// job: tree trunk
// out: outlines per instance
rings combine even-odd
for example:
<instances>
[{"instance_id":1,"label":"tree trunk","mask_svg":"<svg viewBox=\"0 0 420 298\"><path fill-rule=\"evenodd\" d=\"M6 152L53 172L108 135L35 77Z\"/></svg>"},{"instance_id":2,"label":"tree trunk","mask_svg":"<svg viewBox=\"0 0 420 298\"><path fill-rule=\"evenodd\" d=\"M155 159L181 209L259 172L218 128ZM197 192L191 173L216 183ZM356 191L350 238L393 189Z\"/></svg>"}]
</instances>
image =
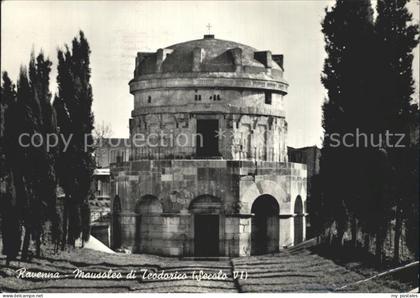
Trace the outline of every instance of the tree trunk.
<instances>
[{"instance_id":1,"label":"tree trunk","mask_svg":"<svg viewBox=\"0 0 420 298\"><path fill-rule=\"evenodd\" d=\"M396 218L395 230L394 239L394 248L393 259L395 263L399 263L400 259L400 242L402 230L402 224L403 216L402 211L401 200L397 203Z\"/></svg>"},{"instance_id":2,"label":"tree trunk","mask_svg":"<svg viewBox=\"0 0 420 298\"><path fill-rule=\"evenodd\" d=\"M23 244L22 249L22 254L21 259L25 261L28 259L28 253L30 241L30 232L28 226L25 226L25 232Z\"/></svg>"},{"instance_id":3,"label":"tree trunk","mask_svg":"<svg viewBox=\"0 0 420 298\"><path fill-rule=\"evenodd\" d=\"M62 239L61 250L63 251L65 248L67 241L68 223L68 199L66 196L64 200L63 217L63 223L62 230L63 228L62 235Z\"/></svg>"},{"instance_id":4,"label":"tree trunk","mask_svg":"<svg viewBox=\"0 0 420 298\"><path fill-rule=\"evenodd\" d=\"M357 222L356 217L353 213L351 221L351 229L352 237L351 244L352 248L356 248L357 244Z\"/></svg>"},{"instance_id":5,"label":"tree trunk","mask_svg":"<svg viewBox=\"0 0 420 298\"><path fill-rule=\"evenodd\" d=\"M36 235L35 239L36 245L36 257L39 258L41 257L41 236L39 232Z\"/></svg>"},{"instance_id":6,"label":"tree trunk","mask_svg":"<svg viewBox=\"0 0 420 298\"><path fill-rule=\"evenodd\" d=\"M370 251L370 237L369 233L365 233L364 238L364 248L366 251Z\"/></svg>"},{"instance_id":7,"label":"tree trunk","mask_svg":"<svg viewBox=\"0 0 420 298\"><path fill-rule=\"evenodd\" d=\"M375 255L377 262L378 265L381 265L383 261L383 238L382 233L381 231L377 231L376 234L376 243Z\"/></svg>"},{"instance_id":8,"label":"tree trunk","mask_svg":"<svg viewBox=\"0 0 420 298\"><path fill-rule=\"evenodd\" d=\"M343 241L345 230L345 225L341 223L338 223L337 226L337 236L336 245L338 249L341 249L343 246Z\"/></svg>"},{"instance_id":9,"label":"tree trunk","mask_svg":"<svg viewBox=\"0 0 420 298\"><path fill-rule=\"evenodd\" d=\"M16 207L12 206L12 199L5 197L1 203L3 203L1 206L1 214L2 218L1 227L3 250L3 254L7 256L6 263L7 267L10 261L16 259L16 257L19 253L21 245L21 229L19 217Z\"/></svg>"}]
</instances>

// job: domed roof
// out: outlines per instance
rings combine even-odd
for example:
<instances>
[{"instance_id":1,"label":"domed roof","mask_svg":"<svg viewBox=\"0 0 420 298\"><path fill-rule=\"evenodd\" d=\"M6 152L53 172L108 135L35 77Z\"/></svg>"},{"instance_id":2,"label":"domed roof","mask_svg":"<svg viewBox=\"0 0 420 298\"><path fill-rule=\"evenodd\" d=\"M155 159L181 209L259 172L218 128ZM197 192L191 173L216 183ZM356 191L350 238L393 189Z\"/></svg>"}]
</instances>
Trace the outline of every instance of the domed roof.
<instances>
[{"instance_id":1,"label":"domed roof","mask_svg":"<svg viewBox=\"0 0 420 298\"><path fill-rule=\"evenodd\" d=\"M217 39L212 35L205 35L203 39L189 41L172 45L154 52L137 52L134 77L130 82L130 92L133 94L138 91L150 89L167 88L237 88L260 89L286 94L288 84L283 77L283 55L274 55L269 51L259 51L252 47L235 42Z\"/></svg>"},{"instance_id":2,"label":"domed roof","mask_svg":"<svg viewBox=\"0 0 420 298\"><path fill-rule=\"evenodd\" d=\"M263 64L254 58L254 53L259 51L252 47L235 42L211 38L205 38L203 39L195 40L177 44L167 47L170 49L175 51L167 57L167 63L163 63L163 71L176 71L179 66L184 66L183 71L190 71L192 66L191 59L188 59L195 48L201 48L204 52L204 56L202 61L202 65L206 65L209 69L211 65L218 66L223 65L230 66L233 64L232 53L228 50L237 49L242 49L242 66L251 66L264 68ZM190 61L189 65L182 65L185 61ZM280 69L278 65L274 63L273 68Z\"/></svg>"},{"instance_id":3,"label":"domed roof","mask_svg":"<svg viewBox=\"0 0 420 298\"><path fill-rule=\"evenodd\" d=\"M205 35L203 39L189 41L172 45L163 49L159 49L156 53L138 53L136 65L136 75L145 75L157 73L181 73L197 71L202 72L235 72L239 70L247 72L263 72L268 68L277 71L282 71L282 67L275 62L282 62L282 55L271 55L271 52L265 51L260 52L255 48L242 44L236 42L223 40L214 38L214 35Z\"/></svg>"}]
</instances>

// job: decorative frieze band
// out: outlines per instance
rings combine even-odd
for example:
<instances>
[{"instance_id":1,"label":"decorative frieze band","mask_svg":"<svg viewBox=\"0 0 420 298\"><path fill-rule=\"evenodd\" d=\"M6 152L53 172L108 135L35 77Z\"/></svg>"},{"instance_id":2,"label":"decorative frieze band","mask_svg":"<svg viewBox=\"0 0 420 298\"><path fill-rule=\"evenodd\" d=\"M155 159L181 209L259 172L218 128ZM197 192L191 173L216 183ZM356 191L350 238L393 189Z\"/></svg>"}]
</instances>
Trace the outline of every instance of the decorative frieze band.
<instances>
[{"instance_id":1,"label":"decorative frieze band","mask_svg":"<svg viewBox=\"0 0 420 298\"><path fill-rule=\"evenodd\" d=\"M139 80L132 80L130 83L130 92L132 93L136 91L148 89L171 88L198 88L202 87L225 88L234 88L257 89L261 89L287 94L287 90L288 84L284 82L269 80L265 80L246 78L226 78L220 77L214 78L209 77L205 78L166 78Z\"/></svg>"}]
</instances>

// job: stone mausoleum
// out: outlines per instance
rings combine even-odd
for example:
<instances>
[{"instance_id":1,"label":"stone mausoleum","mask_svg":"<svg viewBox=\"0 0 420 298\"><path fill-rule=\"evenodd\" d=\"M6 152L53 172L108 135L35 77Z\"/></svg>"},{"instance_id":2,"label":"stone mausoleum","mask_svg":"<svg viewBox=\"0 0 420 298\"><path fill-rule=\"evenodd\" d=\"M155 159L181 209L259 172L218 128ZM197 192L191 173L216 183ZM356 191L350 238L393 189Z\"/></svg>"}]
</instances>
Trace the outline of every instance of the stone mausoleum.
<instances>
[{"instance_id":1,"label":"stone mausoleum","mask_svg":"<svg viewBox=\"0 0 420 298\"><path fill-rule=\"evenodd\" d=\"M284 78L283 55L275 55L268 51L259 51L252 47L234 42L217 39L212 35L205 35L203 39L184 42L160 49L155 52L139 52L136 57L134 76L129 83L131 93L134 97L134 108L130 122L131 146L129 160L111 164L112 227L111 232L113 248L128 248L134 253L144 253L175 256L243 256L268 253L299 243L305 239L305 215L307 174L305 165L288 162L286 142L287 124L285 117L284 100L288 85ZM146 136L150 142L145 145L133 142L138 135Z\"/></svg>"}]
</instances>

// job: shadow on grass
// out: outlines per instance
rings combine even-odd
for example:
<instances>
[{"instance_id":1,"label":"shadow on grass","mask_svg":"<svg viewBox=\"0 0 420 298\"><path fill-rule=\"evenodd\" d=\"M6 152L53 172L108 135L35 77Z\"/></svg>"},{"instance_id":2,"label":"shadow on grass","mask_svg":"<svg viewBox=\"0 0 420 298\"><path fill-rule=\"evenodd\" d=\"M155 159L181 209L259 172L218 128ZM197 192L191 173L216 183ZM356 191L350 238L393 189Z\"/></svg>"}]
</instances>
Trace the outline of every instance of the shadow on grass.
<instances>
[{"instance_id":1,"label":"shadow on grass","mask_svg":"<svg viewBox=\"0 0 420 298\"><path fill-rule=\"evenodd\" d=\"M332 247L325 244L319 245L308 249L312 252L332 261L338 265L342 266L351 271L358 273L367 278L374 276L378 274L404 265L411 262L407 262L396 264L390 259L385 259L384 263L380 265L377 264L375 256L364 249L359 247L355 248L349 247ZM419 267L417 263L417 266L406 268L402 270L384 275L373 279L375 282L400 291L409 291L415 288L419 287Z\"/></svg>"}]
</instances>

